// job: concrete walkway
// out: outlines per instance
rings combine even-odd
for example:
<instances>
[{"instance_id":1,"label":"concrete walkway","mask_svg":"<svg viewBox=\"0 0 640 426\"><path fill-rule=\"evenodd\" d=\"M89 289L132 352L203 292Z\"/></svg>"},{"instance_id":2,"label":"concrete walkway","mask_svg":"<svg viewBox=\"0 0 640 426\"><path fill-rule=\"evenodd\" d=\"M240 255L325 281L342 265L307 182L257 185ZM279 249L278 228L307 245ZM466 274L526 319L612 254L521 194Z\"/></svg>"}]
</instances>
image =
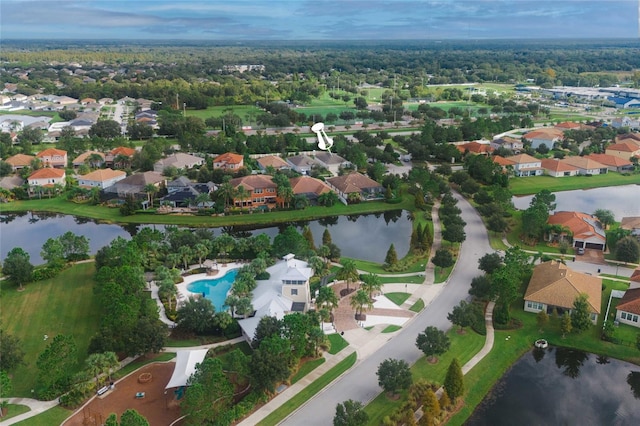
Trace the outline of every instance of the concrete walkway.
<instances>
[{"instance_id":1,"label":"concrete walkway","mask_svg":"<svg viewBox=\"0 0 640 426\"><path fill-rule=\"evenodd\" d=\"M476 354L462 367L462 371L465 375L485 357L491 350L493 346L495 337L494 329L492 319L493 310L495 306L495 302L491 301L487 305L485 313L486 337L484 347Z\"/></svg>"},{"instance_id":2,"label":"concrete walkway","mask_svg":"<svg viewBox=\"0 0 640 426\"><path fill-rule=\"evenodd\" d=\"M11 425L19 422L44 412L59 404L57 399L50 401L41 401L30 398L2 398L2 401L7 401L11 404L23 405L29 407L30 411L24 413L6 420L2 420L1 423L3 426L7 425Z\"/></svg>"}]
</instances>

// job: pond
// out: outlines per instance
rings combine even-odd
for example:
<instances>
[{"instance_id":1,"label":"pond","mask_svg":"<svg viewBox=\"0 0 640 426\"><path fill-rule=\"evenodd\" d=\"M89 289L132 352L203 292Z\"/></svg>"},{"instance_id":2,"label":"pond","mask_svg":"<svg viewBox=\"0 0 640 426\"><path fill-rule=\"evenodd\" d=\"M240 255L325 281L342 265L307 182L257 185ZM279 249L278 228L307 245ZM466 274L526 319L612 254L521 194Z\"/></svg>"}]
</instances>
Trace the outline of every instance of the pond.
<instances>
[{"instance_id":1,"label":"pond","mask_svg":"<svg viewBox=\"0 0 640 426\"><path fill-rule=\"evenodd\" d=\"M291 223L300 230L307 223L313 234L316 246L321 245L323 230L329 229L333 241L341 250L343 256L378 262L383 262L390 244L394 244L398 256L402 257L408 253L410 236L412 231L412 223L405 211L400 210L375 214L330 217L308 222ZM90 219L52 213L28 213L0 215L0 259L4 259L9 251L15 247L21 247L30 254L32 264L43 264L40 252L43 244L48 238L57 237L68 231L85 236L89 239L92 254L118 237L129 238L137 233L141 225L119 225L99 223ZM226 232L238 238L264 233L273 238L290 224L280 224L272 227L258 229L250 227L233 227L211 228L216 236ZM161 230L165 229L163 225L143 225Z\"/></svg>"},{"instance_id":2,"label":"pond","mask_svg":"<svg viewBox=\"0 0 640 426\"><path fill-rule=\"evenodd\" d=\"M477 408L465 425L469 426L522 424L527 425L640 425L640 366L572 349L550 347L546 349L535 349L521 357L500 380Z\"/></svg>"},{"instance_id":3,"label":"pond","mask_svg":"<svg viewBox=\"0 0 640 426\"><path fill-rule=\"evenodd\" d=\"M556 211L576 211L591 214L597 209L606 209L610 210L614 213L616 221L621 221L622 217L629 216L640 216L640 185L624 185L619 186L555 192L556 198ZM517 209L523 210L528 208L533 196L521 196L512 198L514 205Z\"/></svg>"}]
</instances>

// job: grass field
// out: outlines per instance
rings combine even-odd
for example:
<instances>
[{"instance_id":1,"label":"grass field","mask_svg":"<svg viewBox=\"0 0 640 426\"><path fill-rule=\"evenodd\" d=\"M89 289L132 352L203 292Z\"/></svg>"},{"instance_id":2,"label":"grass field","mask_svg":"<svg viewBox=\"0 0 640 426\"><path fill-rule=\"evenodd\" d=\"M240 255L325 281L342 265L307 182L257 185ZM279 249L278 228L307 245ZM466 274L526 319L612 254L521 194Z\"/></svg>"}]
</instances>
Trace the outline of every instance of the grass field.
<instances>
[{"instance_id":1,"label":"grass field","mask_svg":"<svg viewBox=\"0 0 640 426\"><path fill-rule=\"evenodd\" d=\"M402 329L402 327L398 325L389 325L380 332L382 333L392 333L401 329Z\"/></svg>"},{"instance_id":2,"label":"grass field","mask_svg":"<svg viewBox=\"0 0 640 426\"><path fill-rule=\"evenodd\" d=\"M417 275L409 276L385 277L379 277L381 282L384 284L393 283L399 283L422 284L424 281L424 277L421 273Z\"/></svg>"},{"instance_id":3,"label":"grass field","mask_svg":"<svg viewBox=\"0 0 640 426\"><path fill-rule=\"evenodd\" d=\"M78 372L87 354L90 339L98 330L100 309L95 300L93 288L95 271L94 263L85 263L70 267L53 279L25 285L24 291L20 292L3 282L2 295L2 307L0 314L3 328L9 333L19 338L25 353L25 365L18 367L13 375L22 379L13 381L13 397L31 397L31 389L35 388L37 373L36 361L38 356L57 334L72 335L78 349ZM45 334L50 339L44 340Z\"/></svg>"},{"instance_id":4,"label":"grass field","mask_svg":"<svg viewBox=\"0 0 640 426\"><path fill-rule=\"evenodd\" d=\"M323 364L327 360L323 357L317 359L306 362L300 366L299 370L295 373L291 379L291 384L294 384L304 377L316 368Z\"/></svg>"},{"instance_id":5,"label":"grass field","mask_svg":"<svg viewBox=\"0 0 640 426\"><path fill-rule=\"evenodd\" d=\"M213 106L209 107L205 110L186 110L186 116L198 117L204 120L211 117L219 117L229 113L235 114L241 117L244 125L249 125L251 121L255 125L255 119L258 114L264 113L264 111L252 105L236 105L232 106Z\"/></svg>"},{"instance_id":6,"label":"grass field","mask_svg":"<svg viewBox=\"0 0 640 426\"><path fill-rule=\"evenodd\" d=\"M553 192L560 191L612 186L634 184L640 184L640 174L624 175L614 172L610 172L604 175L584 176L573 176L560 178L556 178L549 176L517 177L510 179L509 186L513 195L528 195L535 194L543 189L547 189Z\"/></svg>"},{"instance_id":7,"label":"grass field","mask_svg":"<svg viewBox=\"0 0 640 426\"><path fill-rule=\"evenodd\" d=\"M425 305L424 300L420 298L408 309L411 311L418 313L424 309Z\"/></svg>"},{"instance_id":8,"label":"grass field","mask_svg":"<svg viewBox=\"0 0 640 426\"><path fill-rule=\"evenodd\" d=\"M4 421L27 412L31 410L30 409L29 407L25 405L12 404L8 404L7 409L7 413L3 416L1 421Z\"/></svg>"},{"instance_id":9,"label":"grass field","mask_svg":"<svg viewBox=\"0 0 640 426\"><path fill-rule=\"evenodd\" d=\"M330 348L328 352L332 355L334 355L338 353L349 345L348 342L339 334L335 333L333 334L329 334L327 337L330 343Z\"/></svg>"},{"instance_id":10,"label":"grass field","mask_svg":"<svg viewBox=\"0 0 640 426\"><path fill-rule=\"evenodd\" d=\"M320 391L354 365L357 359L357 354L354 352L341 361L327 372L282 405L257 424L263 426L276 425L300 406Z\"/></svg>"},{"instance_id":11,"label":"grass field","mask_svg":"<svg viewBox=\"0 0 640 426\"><path fill-rule=\"evenodd\" d=\"M394 303L399 306L400 306L412 295L409 293L398 292L395 292L391 293L385 293L384 296L386 297Z\"/></svg>"},{"instance_id":12,"label":"grass field","mask_svg":"<svg viewBox=\"0 0 640 426\"><path fill-rule=\"evenodd\" d=\"M23 426L45 426L60 425L69 416L74 413L70 410L65 409L59 406L56 406L38 415L22 421L16 424Z\"/></svg>"}]
</instances>

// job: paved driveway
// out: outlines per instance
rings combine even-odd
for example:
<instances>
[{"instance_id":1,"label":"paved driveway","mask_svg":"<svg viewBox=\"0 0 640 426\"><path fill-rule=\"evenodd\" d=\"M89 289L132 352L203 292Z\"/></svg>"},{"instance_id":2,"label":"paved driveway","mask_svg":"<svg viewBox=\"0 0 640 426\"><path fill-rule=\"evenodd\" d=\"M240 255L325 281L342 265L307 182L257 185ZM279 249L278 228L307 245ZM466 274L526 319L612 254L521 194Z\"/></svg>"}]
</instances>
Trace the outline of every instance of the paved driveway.
<instances>
[{"instance_id":1,"label":"paved driveway","mask_svg":"<svg viewBox=\"0 0 640 426\"><path fill-rule=\"evenodd\" d=\"M479 258L491 251L486 230L479 216L467 201L456 195L458 206L462 211L462 218L468 223L465 228L467 239L462 246L457 264L444 290L440 292L437 298L399 332L390 339L388 343L365 359L360 361L348 372L313 398L280 424L295 426L301 425L310 426L322 426L331 425L337 404L349 399L357 400L366 404L381 392L375 372L382 361L388 358L404 359L412 365L422 354L415 346L416 335L431 325L447 330L452 324L446 319L447 315L460 300L467 298L471 280L481 273L477 268Z\"/></svg>"}]
</instances>

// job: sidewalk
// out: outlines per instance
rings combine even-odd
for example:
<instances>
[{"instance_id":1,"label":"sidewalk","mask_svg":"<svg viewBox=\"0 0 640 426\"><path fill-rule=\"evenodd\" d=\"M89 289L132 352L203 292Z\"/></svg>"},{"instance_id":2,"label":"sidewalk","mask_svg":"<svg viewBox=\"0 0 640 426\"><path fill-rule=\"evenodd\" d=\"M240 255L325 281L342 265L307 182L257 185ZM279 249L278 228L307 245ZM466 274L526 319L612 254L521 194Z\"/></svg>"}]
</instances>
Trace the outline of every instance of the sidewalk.
<instances>
[{"instance_id":1,"label":"sidewalk","mask_svg":"<svg viewBox=\"0 0 640 426\"><path fill-rule=\"evenodd\" d=\"M2 426L14 424L44 412L59 404L57 399L50 401L41 401L29 398L2 398L1 401L7 401L11 404L24 405L29 407L30 411L24 413L6 420L1 421Z\"/></svg>"}]
</instances>

